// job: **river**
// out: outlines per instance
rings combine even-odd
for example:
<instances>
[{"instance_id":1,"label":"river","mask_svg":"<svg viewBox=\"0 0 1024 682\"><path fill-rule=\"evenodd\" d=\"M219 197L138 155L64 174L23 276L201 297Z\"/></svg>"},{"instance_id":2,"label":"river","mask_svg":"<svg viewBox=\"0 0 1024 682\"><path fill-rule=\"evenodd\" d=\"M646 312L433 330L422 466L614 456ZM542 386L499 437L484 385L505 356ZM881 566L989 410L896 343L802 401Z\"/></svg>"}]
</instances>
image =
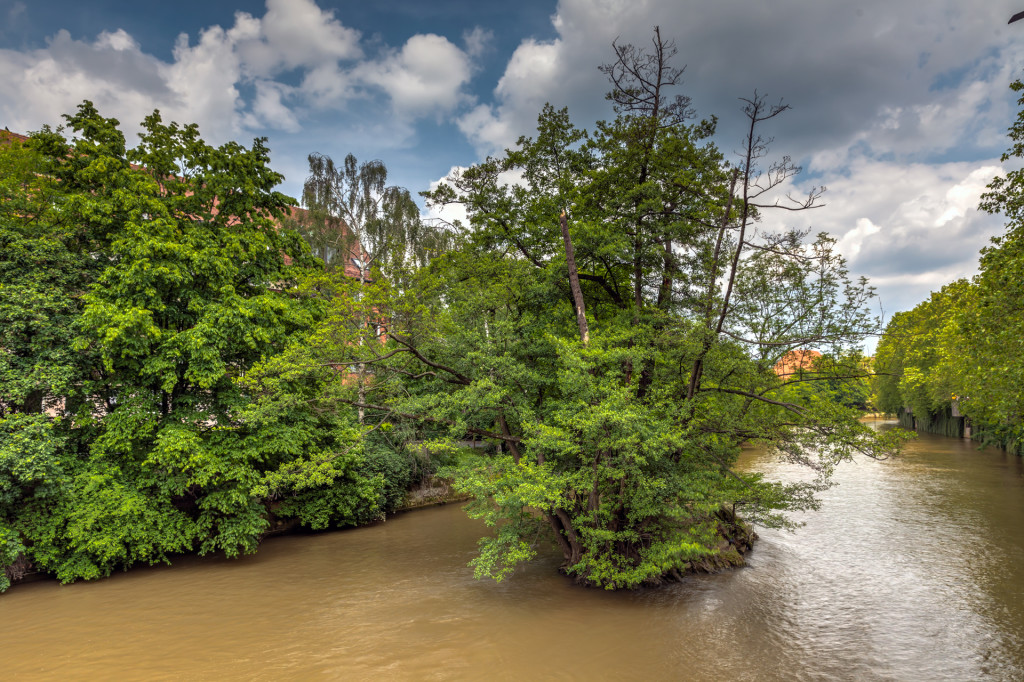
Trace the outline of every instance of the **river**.
<instances>
[{"instance_id":1,"label":"river","mask_svg":"<svg viewBox=\"0 0 1024 682\"><path fill-rule=\"evenodd\" d=\"M576 587L556 573L557 558L550 552L502 584L474 580L467 566L482 528L454 505L404 514L376 526L340 532L268 540L257 555L238 560L186 557L171 567L140 568L102 581L63 586L46 581L21 585L0 596L0 680L98 679L593 680L1024 680L1024 464L1021 459L954 439L923 435L898 459L882 463L862 459L839 469L839 485L823 494L823 510L803 516L806 525L793 533L762 530L745 568L714 575L699 575L665 588L613 593ZM741 463L789 480L802 474L759 451L747 451Z\"/></svg>"}]
</instances>

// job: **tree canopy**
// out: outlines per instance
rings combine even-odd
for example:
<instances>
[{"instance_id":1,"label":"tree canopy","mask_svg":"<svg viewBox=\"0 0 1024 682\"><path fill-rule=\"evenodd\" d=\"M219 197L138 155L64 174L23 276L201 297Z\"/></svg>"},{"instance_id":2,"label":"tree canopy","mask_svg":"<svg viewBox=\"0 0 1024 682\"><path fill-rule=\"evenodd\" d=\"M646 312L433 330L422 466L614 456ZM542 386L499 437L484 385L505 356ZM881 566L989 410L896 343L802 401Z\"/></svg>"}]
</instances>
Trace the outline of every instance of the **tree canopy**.
<instances>
[{"instance_id":1,"label":"tree canopy","mask_svg":"<svg viewBox=\"0 0 1024 682\"><path fill-rule=\"evenodd\" d=\"M656 583L702 561L736 561L742 528L735 514L764 524L785 525L785 511L810 508L836 463L858 452L881 458L896 450L901 436L878 434L857 421L860 412L828 400L792 401L771 368L782 355L796 347L817 346L844 357L876 323L866 307L872 293L864 281L852 281L825 234L807 244L799 232L772 233L756 225L761 215L778 205L800 210L816 205L821 189L789 202L772 191L799 170L786 156L761 167L769 148L760 128L787 109L756 94L744 101L748 123L739 162L729 163L709 140L715 120L692 121L686 99L669 98L680 72L670 66L673 48L656 32L650 51L620 45L609 73L618 116L587 131L574 127L567 111L545 106L535 136L521 138L515 148L452 175L426 198L432 203L462 203L470 217L455 248L415 273L412 287L397 288L382 279L366 289L364 304L379 316L387 343L360 343L357 332L329 313L315 342L303 351L321 362L362 363L373 369L373 383L364 397L349 396L380 423L408 423L438 451L470 433L488 438L501 446L497 455L468 457L450 472L459 488L475 496L469 511L493 528L474 563L478 574L501 578L535 553L537 537L547 536L562 549L564 571L583 583L613 588ZM812 483L785 486L735 467L743 443L763 443L820 474Z\"/></svg>"},{"instance_id":2,"label":"tree canopy","mask_svg":"<svg viewBox=\"0 0 1024 682\"><path fill-rule=\"evenodd\" d=\"M683 71L672 64L675 49L656 29L650 48L615 45L615 61L605 67L616 117L585 131L574 125L567 110L544 106L535 136L521 138L515 147L451 176L425 196L429 203L464 205L469 224L424 225L407 191L387 186L384 164L311 155L299 233L281 227L295 202L274 190L282 177L269 168L266 144L209 146L194 125L165 124L157 112L146 119L136 147L88 102L66 120L75 138L45 128L23 145L0 149L0 377L0 564L9 574L26 560L64 580L102 576L133 563L162 561L178 551L249 553L275 520L293 519L315 528L369 521L394 508L418 468L408 445L450 463L444 473L473 500L468 511L492 527L474 563L478 575L503 579L546 538L563 552L562 570L581 583L613 589L660 583L693 567L740 563L752 536L747 522L792 526L786 512L814 508L836 465L857 453L884 458L899 449L901 434L876 432L857 421L864 368L857 344L879 324L868 308L873 292L865 280L852 280L829 235L766 229L762 218L775 209L808 210L818 206L823 187L798 198L777 194L800 169L787 156L773 157L761 130L789 108L756 93L742 100L747 122L738 159L727 159L712 142L716 119L695 120L690 101L676 93ZM762 444L817 474L804 483L779 483L737 466L742 447ZM807 382L784 382L773 370L780 357L802 347L826 353ZM491 452L458 448L467 435L493 444ZM354 254L357 278L331 263Z\"/></svg>"},{"instance_id":3,"label":"tree canopy","mask_svg":"<svg viewBox=\"0 0 1024 682\"><path fill-rule=\"evenodd\" d=\"M960 280L947 285L912 310L893 316L879 344L876 366L880 373L875 383L880 408L893 412L902 407L911 409L915 415L932 415L947 412L955 401L958 411L972 421L976 436L1019 452L1024 450L1024 369L1024 316L1021 311L1024 289L1020 275L1024 252L1024 173L1018 168L994 179L980 201L981 210L1006 216L1006 231L981 252L978 275L970 281ZM1024 96L1017 102L1022 107L1009 131L1011 145L1001 158L1005 162L1024 158ZM1010 87L1016 92L1024 92L1024 82L1017 80Z\"/></svg>"},{"instance_id":4,"label":"tree canopy","mask_svg":"<svg viewBox=\"0 0 1024 682\"><path fill-rule=\"evenodd\" d=\"M88 101L66 119L74 139L45 128L27 142L0 148L0 515L0 567L28 562L65 580L96 577L137 562L154 562L183 551L252 552L273 518L294 517L314 526L370 520L383 512L384 476L374 469L350 413L312 411L301 396L342 379L334 370L246 381L249 370L283 352L323 316L327 303L306 281L318 275L308 248L296 233L278 228L291 199L274 190L282 177L268 167L268 149L260 138L249 149L232 142L216 148L203 142L195 125L165 124L156 112L145 120L138 145L129 149L115 119L103 118Z\"/></svg>"}]
</instances>

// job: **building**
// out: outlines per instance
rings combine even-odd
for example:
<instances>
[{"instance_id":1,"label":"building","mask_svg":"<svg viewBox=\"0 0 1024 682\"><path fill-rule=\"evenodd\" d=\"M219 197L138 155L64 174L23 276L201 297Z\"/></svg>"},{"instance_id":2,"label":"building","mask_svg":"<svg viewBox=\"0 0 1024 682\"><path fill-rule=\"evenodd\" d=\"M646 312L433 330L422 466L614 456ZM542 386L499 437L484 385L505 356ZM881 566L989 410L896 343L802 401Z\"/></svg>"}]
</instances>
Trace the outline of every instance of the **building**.
<instances>
[{"instance_id":1,"label":"building","mask_svg":"<svg viewBox=\"0 0 1024 682\"><path fill-rule=\"evenodd\" d=\"M788 352L780 358L773 368L779 378L785 381L806 371L813 371L816 361L823 356L819 351L806 349L796 349Z\"/></svg>"}]
</instances>

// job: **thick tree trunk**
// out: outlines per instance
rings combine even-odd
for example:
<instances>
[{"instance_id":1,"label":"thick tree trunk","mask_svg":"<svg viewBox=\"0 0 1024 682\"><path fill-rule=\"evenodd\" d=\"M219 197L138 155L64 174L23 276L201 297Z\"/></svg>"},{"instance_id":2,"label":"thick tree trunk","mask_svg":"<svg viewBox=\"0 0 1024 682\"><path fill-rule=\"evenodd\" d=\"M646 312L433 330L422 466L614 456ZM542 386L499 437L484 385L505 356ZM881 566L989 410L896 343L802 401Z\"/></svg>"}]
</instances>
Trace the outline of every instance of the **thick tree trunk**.
<instances>
[{"instance_id":1,"label":"thick tree trunk","mask_svg":"<svg viewBox=\"0 0 1024 682\"><path fill-rule=\"evenodd\" d=\"M562 509L555 509L554 514L564 531L564 537L569 547L569 554L566 558L565 569L578 564L582 556L582 546L577 533L567 512Z\"/></svg>"}]
</instances>

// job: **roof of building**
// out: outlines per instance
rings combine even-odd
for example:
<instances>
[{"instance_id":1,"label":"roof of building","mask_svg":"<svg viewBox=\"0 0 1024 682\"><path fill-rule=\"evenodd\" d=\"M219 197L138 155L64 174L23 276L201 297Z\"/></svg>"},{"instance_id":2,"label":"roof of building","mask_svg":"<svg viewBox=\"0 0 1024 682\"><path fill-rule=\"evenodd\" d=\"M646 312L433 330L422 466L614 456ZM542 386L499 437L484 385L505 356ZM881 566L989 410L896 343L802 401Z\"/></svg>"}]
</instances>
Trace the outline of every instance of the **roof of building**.
<instances>
[{"instance_id":1,"label":"roof of building","mask_svg":"<svg viewBox=\"0 0 1024 682\"><path fill-rule=\"evenodd\" d=\"M823 355L818 351L807 349L796 349L788 352L776 363L773 369L778 376L784 380L803 371L812 370L815 362Z\"/></svg>"}]
</instances>

